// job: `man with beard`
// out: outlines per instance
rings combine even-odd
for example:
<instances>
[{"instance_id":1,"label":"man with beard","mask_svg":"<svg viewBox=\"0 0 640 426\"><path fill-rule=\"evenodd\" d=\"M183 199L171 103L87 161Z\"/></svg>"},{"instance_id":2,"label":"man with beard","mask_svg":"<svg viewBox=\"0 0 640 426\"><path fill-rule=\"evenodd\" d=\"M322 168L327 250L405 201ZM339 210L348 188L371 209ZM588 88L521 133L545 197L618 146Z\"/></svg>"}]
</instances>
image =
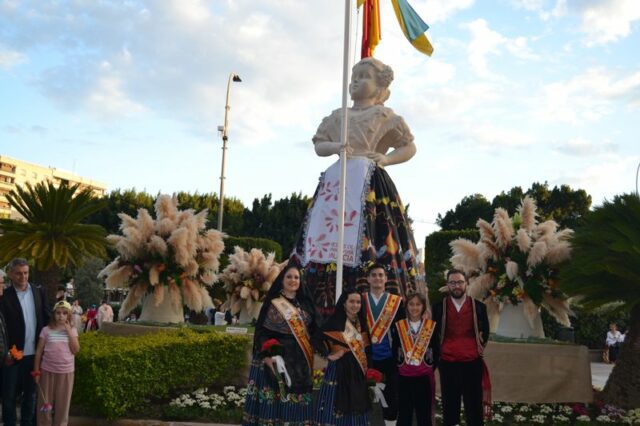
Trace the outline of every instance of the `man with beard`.
<instances>
[{"instance_id":1,"label":"man with beard","mask_svg":"<svg viewBox=\"0 0 640 426\"><path fill-rule=\"evenodd\" d=\"M434 304L432 311L436 327L432 338L436 366L439 370L443 409L443 425L450 426L460 423L461 398L464 403L466 424L472 426L483 425L483 375L485 368L482 357L489 335L489 324L485 304L466 295L467 277L462 271L452 269L447 272L447 283L448 295L440 302Z\"/></svg>"}]
</instances>

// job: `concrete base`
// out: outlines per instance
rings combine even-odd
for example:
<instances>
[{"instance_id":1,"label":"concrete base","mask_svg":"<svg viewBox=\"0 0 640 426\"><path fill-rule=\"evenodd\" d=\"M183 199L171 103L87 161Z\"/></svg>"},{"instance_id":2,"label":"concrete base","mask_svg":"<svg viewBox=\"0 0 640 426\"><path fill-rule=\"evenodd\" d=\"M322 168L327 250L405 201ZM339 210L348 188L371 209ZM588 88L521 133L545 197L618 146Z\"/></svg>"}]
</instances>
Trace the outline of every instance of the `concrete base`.
<instances>
[{"instance_id":1,"label":"concrete base","mask_svg":"<svg viewBox=\"0 0 640 426\"><path fill-rule=\"evenodd\" d=\"M522 343L509 343L489 342L485 352L485 360L490 372L492 387L492 396L494 401L508 402L537 403L591 402L593 398L591 368L588 349L584 346Z\"/></svg>"}]
</instances>

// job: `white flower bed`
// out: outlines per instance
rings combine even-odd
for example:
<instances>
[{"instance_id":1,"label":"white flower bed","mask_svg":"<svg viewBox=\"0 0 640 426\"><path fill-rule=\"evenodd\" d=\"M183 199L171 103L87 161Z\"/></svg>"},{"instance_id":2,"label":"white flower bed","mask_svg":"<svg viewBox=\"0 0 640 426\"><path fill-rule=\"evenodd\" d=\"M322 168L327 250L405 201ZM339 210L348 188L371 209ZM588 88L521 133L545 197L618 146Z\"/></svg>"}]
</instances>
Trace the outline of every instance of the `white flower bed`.
<instances>
[{"instance_id":1,"label":"white flower bed","mask_svg":"<svg viewBox=\"0 0 640 426\"><path fill-rule=\"evenodd\" d=\"M184 394L172 400L169 405L183 408L190 407L197 407L214 411L229 408L241 408L244 404L246 393L246 388L242 388L238 390L233 386L225 386L221 394L215 393L208 393L208 388L201 388L189 394Z\"/></svg>"}]
</instances>

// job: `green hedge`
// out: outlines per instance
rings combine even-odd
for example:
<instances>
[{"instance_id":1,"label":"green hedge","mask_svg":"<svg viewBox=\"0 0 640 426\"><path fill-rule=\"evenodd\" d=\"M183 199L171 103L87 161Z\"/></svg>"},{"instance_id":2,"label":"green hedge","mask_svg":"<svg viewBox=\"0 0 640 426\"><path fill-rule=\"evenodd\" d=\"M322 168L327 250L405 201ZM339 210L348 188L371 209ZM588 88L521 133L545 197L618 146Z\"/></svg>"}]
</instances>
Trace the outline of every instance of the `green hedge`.
<instances>
[{"instance_id":1,"label":"green hedge","mask_svg":"<svg viewBox=\"0 0 640 426\"><path fill-rule=\"evenodd\" d=\"M139 410L149 399L166 398L179 392L188 392L199 387L220 383L226 383L246 367L246 352L249 342L248 336L227 334L210 331L199 332L184 328L182 329L161 331L155 334L131 337L118 337L95 333L82 334L80 338L81 349L76 358L76 369L73 396L73 403L97 416L113 419L132 411Z\"/></svg>"},{"instance_id":2,"label":"green hedge","mask_svg":"<svg viewBox=\"0 0 640 426\"><path fill-rule=\"evenodd\" d=\"M425 270L426 280L428 285L430 301L435 302L441 299L441 295L438 290L445 283L445 279L443 275L444 271L451 268L449 260L452 254L449 243L458 238L465 238L475 242L479 239L479 232L474 228L469 230L460 230L438 231L427 236L425 240Z\"/></svg>"},{"instance_id":3,"label":"green hedge","mask_svg":"<svg viewBox=\"0 0 640 426\"><path fill-rule=\"evenodd\" d=\"M276 262L282 260L282 248L280 244L275 241L269 239L252 237L234 237L230 236L224 239L225 247L224 254L227 255L233 254L235 246L239 246L246 251L256 248L260 249L266 254L273 252L275 253Z\"/></svg>"}]
</instances>

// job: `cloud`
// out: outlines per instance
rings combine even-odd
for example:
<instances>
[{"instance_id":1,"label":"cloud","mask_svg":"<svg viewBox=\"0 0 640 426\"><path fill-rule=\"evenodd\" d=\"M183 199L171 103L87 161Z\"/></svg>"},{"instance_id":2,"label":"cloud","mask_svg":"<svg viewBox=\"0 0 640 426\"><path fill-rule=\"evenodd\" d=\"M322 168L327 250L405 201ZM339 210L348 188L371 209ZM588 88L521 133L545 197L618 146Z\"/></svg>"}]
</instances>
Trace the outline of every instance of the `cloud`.
<instances>
[{"instance_id":1,"label":"cloud","mask_svg":"<svg viewBox=\"0 0 640 426\"><path fill-rule=\"evenodd\" d=\"M536 139L530 134L522 131L493 124L481 124L472 126L466 129L465 134L472 144L481 148L488 150L495 150L505 148L518 148L533 145Z\"/></svg>"},{"instance_id":2,"label":"cloud","mask_svg":"<svg viewBox=\"0 0 640 426\"><path fill-rule=\"evenodd\" d=\"M554 6L548 6L550 2L543 0L513 0L514 4L527 10L537 11L543 20L573 16L577 17L580 21L579 31L586 35L585 42L587 46L595 46L614 42L627 37L631 34L633 24L640 20L640 3L636 0L584 0L578 1L556 0Z\"/></svg>"},{"instance_id":3,"label":"cloud","mask_svg":"<svg viewBox=\"0 0 640 426\"><path fill-rule=\"evenodd\" d=\"M616 154L609 154L601 157L597 162L592 165L579 170L573 170L560 176L560 177L552 182L552 184L566 183L575 188L585 188L593 198L595 206L606 198L611 199L613 194L617 194L635 192L635 178L636 168L640 159L639 157L615 155Z\"/></svg>"},{"instance_id":4,"label":"cloud","mask_svg":"<svg viewBox=\"0 0 640 426\"><path fill-rule=\"evenodd\" d=\"M554 149L564 154L576 157L590 157L606 153L617 151L617 145L613 143L609 140L605 140L599 143L594 142L590 140L581 138L574 138L557 145Z\"/></svg>"},{"instance_id":5,"label":"cloud","mask_svg":"<svg viewBox=\"0 0 640 426\"><path fill-rule=\"evenodd\" d=\"M442 21L446 20L457 12L470 8L474 4L474 0L427 0L423 8L425 12L421 14L420 10L416 9L425 21L429 23Z\"/></svg>"},{"instance_id":6,"label":"cloud","mask_svg":"<svg viewBox=\"0 0 640 426\"><path fill-rule=\"evenodd\" d=\"M7 49L0 45L0 68L8 69L12 67L25 61L26 59L25 55L17 51Z\"/></svg>"},{"instance_id":7,"label":"cloud","mask_svg":"<svg viewBox=\"0 0 640 426\"><path fill-rule=\"evenodd\" d=\"M342 61L342 7L310 8L302 2L271 0L257 2L246 0L211 2L205 0L112 3L108 2L60 2L43 0L36 3L25 2L0 10L0 27L8 28L6 42L9 49L27 52L47 49L51 53L49 61L33 79L40 92L58 105L77 111L88 110L112 120L135 113L145 113L180 121L195 134L208 138L222 120L227 79L230 72L237 72L244 80L233 93L235 129L252 139L252 143L267 143L276 137L279 126L311 126L310 116L320 117L330 112L324 104L340 96L340 67L334 66ZM265 128L276 129L271 134Z\"/></svg>"},{"instance_id":8,"label":"cloud","mask_svg":"<svg viewBox=\"0 0 640 426\"><path fill-rule=\"evenodd\" d=\"M576 124L585 122L597 121L614 112L618 104L625 105L629 108L636 108L640 106L640 71L620 76L605 68L594 68L565 81L559 81L548 84L543 87L542 96L538 103L541 106L537 114L544 120L566 122Z\"/></svg>"},{"instance_id":9,"label":"cloud","mask_svg":"<svg viewBox=\"0 0 640 426\"><path fill-rule=\"evenodd\" d=\"M485 78L493 77L495 75L489 69L487 65L487 56L492 55L501 56L505 50L517 58L527 60L535 60L539 57L533 53L528 45L529 41L527 37L520 36L513 38L506 37L490 28L486 20L482 19L477 19L464 25L471 34L471 40L468 45L467 49L469 62L476 73Z\"/></svg>"},{"instance_id":10,"label":"cloud","mask_svg":"<svg viewBox=\"0 0 640 426\"><path fill-rule=\"evenodd\" d=\"M570 8L574 8L580 15L582 20L581 30L587 35L587 45L591 46L596 45L604 44L617 41L630 35L632 24L640 20L640 3L636 0L590 0L592 1L570 2Z\"/></svg>"}]
</instances>

